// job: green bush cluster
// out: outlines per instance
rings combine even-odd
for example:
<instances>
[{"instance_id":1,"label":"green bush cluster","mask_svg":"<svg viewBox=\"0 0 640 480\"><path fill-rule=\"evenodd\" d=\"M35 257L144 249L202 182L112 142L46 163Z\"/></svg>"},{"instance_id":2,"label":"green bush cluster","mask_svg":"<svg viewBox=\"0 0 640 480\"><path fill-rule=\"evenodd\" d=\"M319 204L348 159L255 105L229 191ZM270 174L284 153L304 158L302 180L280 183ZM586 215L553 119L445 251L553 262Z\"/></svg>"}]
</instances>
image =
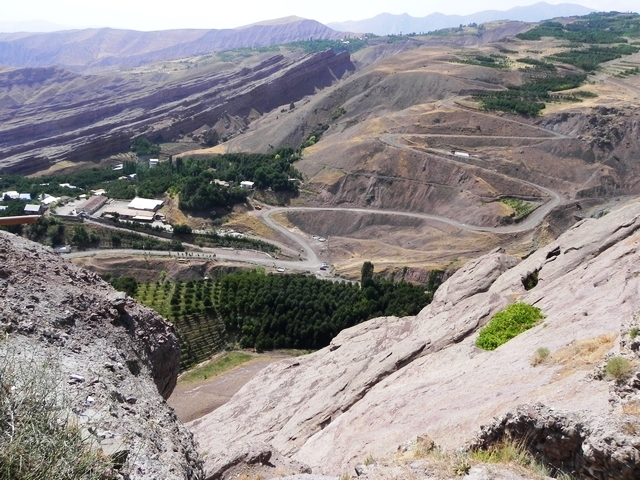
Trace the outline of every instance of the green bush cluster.
<instances>
[{"instance_id":1,"label":"green bush cluster","mask_svg":"<svg viewBox=\"0 0 640 480\"><path fill-rule=\"evenodd\" d=\"M475 345L484 350L494 350L511 339L523 332L535 326L544 316L539 308L523 303L515 303L494 315L490 321L480 332Z\"/></svg>"},{"instance_id":2,"label":"green bush cluster","mask_svg":"<svg viewBox=\"0 0 640 480\"><path fill-rule=\"evenodd\" d=\"M484 55L476 55L472 57L461 62L466 64L483 66L487 67L500 69L504 69L508 68L509 64L508 58L503 55L492 54L488 56Z\"/></svg>"},{"instance_id":3,"label":"green bush cluster","mask_svg":"<svg viewBox=\"0 0 640 480\"><path fill-rule=\"evenodd\" d=\"M509 86L507 90L483 94L474 95L474 98L480 102L483 109L491 111L502 111L524 115L538 115L545 107L545 103L554 100L550 93L576 88L583 84L586 79L586 74L580 75L551 75L541 78L531 80L520 86Z\"/></svg>"},{"instance_id":4,"label":"green bush cluster","mask_svg":"<svg viewBox=\"0 0 640 480\"><path fill-rule=\"evenodd\" d=\"M595 12L588 15L580 17L574 21L564 24L553 21L546 21L526 32L518 34L517 37L523 40L539 40L543 37L550 37L569 40L571 42L608 44L615 43L627 43L626 37L640 37L640 15L634 13L628 14L621 14L617 12Z\"/></svg>"},{"instance_id":5,"label":"green bush cluster","mask_svg":"<svg viewBox=\"0 0 640 480\"><path fill-rule=\"evenodd\" d=\"M158 155L161 149L159 144L155 144L148 139L144 137L139 137L134 139L131 146L131 150L139 156L151 156Z\"/></svg>"},{"instance_id":6,"label":"green bush cluster","mask_svg":"<svg viewBox=\"0 0 640 480\"><path fill-rule=\"evenodd\" d=\"M609 47L596 45L591 45L586 49L570 49L572 50L557 53L548 57L549 60L557 61L573 65L588 72L593 72L602 63L619 58L626 55L631 55L640 51L639 47L628 45L618 45L613 47Z\"/></svg>"}]
</instances>

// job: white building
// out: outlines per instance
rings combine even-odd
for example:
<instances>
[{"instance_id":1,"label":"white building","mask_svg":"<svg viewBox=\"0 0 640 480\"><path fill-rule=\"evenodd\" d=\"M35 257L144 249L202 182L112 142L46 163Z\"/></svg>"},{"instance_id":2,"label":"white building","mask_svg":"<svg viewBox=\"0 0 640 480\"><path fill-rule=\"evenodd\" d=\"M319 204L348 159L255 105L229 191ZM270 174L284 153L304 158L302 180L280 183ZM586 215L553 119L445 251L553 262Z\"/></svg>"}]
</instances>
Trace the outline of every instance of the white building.
<instances>
[{"instance_id":1,"label":"white building","mask_svg":"<svg viewBox=\"0 0 640 480\"><path fill-rule=\"evenodd\" d=\"M242 181L240 184L241 188L246 189L253 189L254 187L254 182L248 181Z\"/></svg>"},{"instance_id":2,"label":"white building","mask_svg":"<svg viewBox=\"0 0 640 480\"><path fill-rule=\"evenodd\" d=\"M16 200L20 198L20 196L19 192L15 191L7 191L2 194L2 198L5 199L5 198L13 200Z\"/></svg>"},{"instance_id":3,"label":"white building","mask_svg":"<svg viewBox=\"0 0 640 480\"><path fill-rule=\"evenodd\" d=\"M44 195L40 195L40 200L42 204L47 205L47 206L60 200L60 197L55 197L48 194L42 194Z\"/></svg>"},{"instance_id":4,"label":"white building","mask_svg":"<svg viewBox=\"0 0 640 480\"><path fill-rule=\"evenodd\" d=\"M149 167L152 168L157 166L159 162L159 159L150 159L149 162Z\"/></svg>"},{"instance_id":5,"label":"white building","mask_svg":"<svg viewBox=\"0 0 640 480\"><path fill-rule=\"evenodd\" d=\"M24 209L24 210L25 215L40 215L42 211L42 206L40 205L31 204L27 204Z\"/></svg>"},{"instance_id":6,"label":"white building","mask_svg":"<svg viewBox=\"0 0 640 480\"><path fill-rule=\"evenodd\" d=\"M127 208L135 210L154 211L160 208L163 204L162 200L151 199L147 199L139 197L135 197L128 205Z\"/></svg>"}]
</instances>

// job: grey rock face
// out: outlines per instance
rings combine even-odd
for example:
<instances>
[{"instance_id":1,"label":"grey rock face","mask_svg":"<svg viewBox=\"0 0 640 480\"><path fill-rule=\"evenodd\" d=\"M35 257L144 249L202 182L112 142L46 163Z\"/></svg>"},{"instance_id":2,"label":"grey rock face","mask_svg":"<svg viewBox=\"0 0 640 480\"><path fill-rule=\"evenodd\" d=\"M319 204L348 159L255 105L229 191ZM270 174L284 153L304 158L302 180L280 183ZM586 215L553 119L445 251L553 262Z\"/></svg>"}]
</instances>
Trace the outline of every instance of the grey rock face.
<instances>
[{"instance_id":1,"label":"grey rock face","mask_svg":"<svg viewBox=\"0 0 640 480\"><path fill-rule=\"evenodd\" d=\"M583 478L614 478L622 480L630 480L640 478L640 439L636 433L629 433L628 420L618 416L608 415L596 417L587 412L558 411L539 404L521 406L514 411L502 416L483 428L471 444L471 448L486 448L507 438L524 443L538 458L542 458L550 465Z\"/></svg>"},{"instance_id":2,"label":"grey rock face","mask_svg":"<svg viewBox=\"0 0 640 480\"><path fill-rule=\"evenodd\" d=\"M68 263L49 249L0 230L0 264L4 273L0 276L0 330L8 341L2 345L3 355L10 355L15 362L52 362L58 368L62 386L73 400L72 408L80 425L89 433L92 440L108 454L131 452L121 470L132 479L196 479L202 476L201 465L192 436L180 423L173 411L164 401L174 389L179 367L179 348L173 327L153 311L120 294L96 275Z\"/></svg>"},{"instance_id":3,"label":"grey rock face","mask_svg":"<svg viewBox=\"0 0 640 480\"><path fill-rule=\"evenodd\" d=\"M498 250L478 259L450 278L439 290L433 302L415 317L374 319L341 332L328 347L307 356L272 364L261 372L221 408L189 425L207 454L204 462L207 469L227 457L232 445L255 440L269 444L283 455L309 465L315 474L336 475L350 470L369 455L380 458L417 435L427 435L445 450L462 449L483 425L524 403L540 402L559 410L585 410L595 417L620 413L622 403L610 403L610 381L594 379L592 372L620 347L613 340L630 326L640 310L640 203L632 203L597 220L584 220L552 243L520 263ZM518 300L541 308L546 317L539 325L523 333L490 353L475 347L478 330L498 311ZM579 350L584 341L607 346L595 359ZM534 366L530 361L540 347L550 349L550 361ZM640 401L640 396L630 380L625 388L624 402ZM594 449L606 455L632 457L621 450ZM539 281L524 286L535 271ZM631 349L628 355L639 355Z\"/></svg>"}]
</instances>

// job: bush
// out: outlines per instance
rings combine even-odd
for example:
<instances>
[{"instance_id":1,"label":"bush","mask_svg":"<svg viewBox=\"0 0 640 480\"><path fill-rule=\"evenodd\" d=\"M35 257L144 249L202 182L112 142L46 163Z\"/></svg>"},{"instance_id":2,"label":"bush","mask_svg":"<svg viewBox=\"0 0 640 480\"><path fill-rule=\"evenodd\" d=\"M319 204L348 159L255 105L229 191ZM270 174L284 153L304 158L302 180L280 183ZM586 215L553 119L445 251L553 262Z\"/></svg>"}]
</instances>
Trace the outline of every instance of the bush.
<instances>
[{"instance_id":1,"label":"bush","mask_svg":"<svg viewBox=\"0 0 640 480\"><path fill-rule=\"evenodd\" d=\"M22 480L113 479L109 458L93 450L85 439L79 426L71 418L69 400L60 393L60 373L47 362L18 363L15 356L0 351L0 479Z\"/></svg>"},{"instance_id":2,"label":"bush","mask_svg":"<svg viewBox=\"0 0 640 480\"><path fill-rule=\"evenodd\" d=\"M609 359L606 364L605 369L607 375L616 380L621 380L629 376L631 372L632 368L631 362L627 359L623 357L616 356Z\"/></svg>"},{"instance_id":3,"label":"bush","mask_svg":"<svg viewBox=\"0 0 640 480\"><path fill-rule=\"evenodd\" d=\"M534 356L531 361L531 366L536 366L542 363L548 358L550 354L550 350L547 348L543 347L536 349L536 353Z\"/></svg>"},{"instance_id":4,"label":"bush","mask_svg":"<svg viewBox=\"0 0 640 480\"><path fill-rule=\"evenodd\" d=\"M497 313L485 327L481 330L475 345L484 350L494 350L514 337L536 325L544 316L540 309L524 303L516 303Z\"/></svg>"},{"instance_id":5,"label":"bush","mask_svg":"<svg viewBox=\"0 0 640 480\"><path fill-rule=\"evenodd\" d=\"M175 224L177 225L173 225L173 230L175 234L190 234L192 233L192 229L189 225L185 224Z\"/></svg>"}]
</instances>

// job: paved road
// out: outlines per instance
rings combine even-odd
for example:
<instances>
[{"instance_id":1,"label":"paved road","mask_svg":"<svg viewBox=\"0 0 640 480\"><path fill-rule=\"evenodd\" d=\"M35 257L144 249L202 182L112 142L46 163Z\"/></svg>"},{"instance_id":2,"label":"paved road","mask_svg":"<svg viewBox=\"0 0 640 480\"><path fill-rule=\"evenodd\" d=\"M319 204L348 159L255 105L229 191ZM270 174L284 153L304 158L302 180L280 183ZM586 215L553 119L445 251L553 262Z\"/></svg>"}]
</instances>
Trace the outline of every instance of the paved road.
<instances>
[{"instance_id":1,"label":"paved road","mask_svg":"<svg viewBox=\"0 0 640 480\"><path fill-rule=\"evenodd\" d=\"M177 252L171 251L124 249L109 249L76 251L66 254L61 254L66 258L74 258L117 255L122 256L128 255L170 257L198 260L222 260L246 263L269 267L283 268L287 270L299 272L317 272L321 265L314 252L314 260L303 258L299 261L277 259L265 253L251 250L230 250L219 248L201 248L202 252ZM328 278L333 278L333 274L327 271L321 271L318 275Z\"/></svg>"}]
</instances>

